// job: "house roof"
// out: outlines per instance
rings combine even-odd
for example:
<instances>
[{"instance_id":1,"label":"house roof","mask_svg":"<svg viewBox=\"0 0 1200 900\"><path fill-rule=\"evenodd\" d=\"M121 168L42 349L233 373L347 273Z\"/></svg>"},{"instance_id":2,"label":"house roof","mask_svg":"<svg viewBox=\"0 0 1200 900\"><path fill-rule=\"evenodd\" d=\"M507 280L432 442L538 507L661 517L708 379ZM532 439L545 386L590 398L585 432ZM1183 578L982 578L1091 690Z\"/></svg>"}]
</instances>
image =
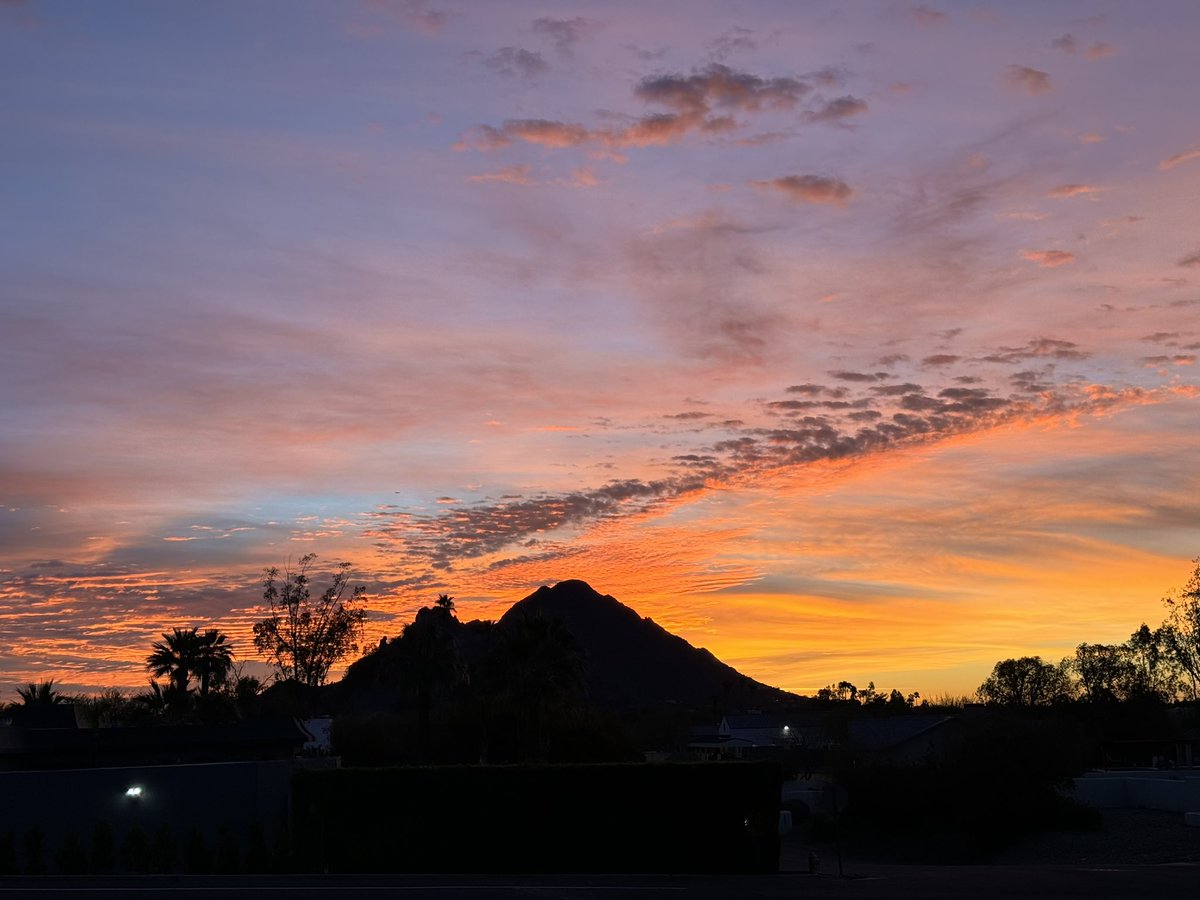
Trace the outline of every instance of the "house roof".
<instances>
[{"instance_id":1,"label":"house roof","mask_svg":"<svg viewBox=\"0 0 1200 900\"><path fill-rule=\"evenodd\" d=\"M867 751L886 751L933 731L952 721L954 717L937 715L906 715L877 718L864 718L852 720L848 724L848 735L850 743L858 750Z\"/></svg>"}]
</instances>

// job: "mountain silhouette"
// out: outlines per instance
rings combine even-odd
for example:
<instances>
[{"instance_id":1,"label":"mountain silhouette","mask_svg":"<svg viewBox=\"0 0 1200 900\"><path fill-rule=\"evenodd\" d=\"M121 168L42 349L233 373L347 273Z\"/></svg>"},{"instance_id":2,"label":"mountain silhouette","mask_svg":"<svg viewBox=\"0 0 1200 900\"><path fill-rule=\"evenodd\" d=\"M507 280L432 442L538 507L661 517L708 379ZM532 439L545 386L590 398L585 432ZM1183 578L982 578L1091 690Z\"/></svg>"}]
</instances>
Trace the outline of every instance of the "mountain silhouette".
<instances>
[{"instance_id":1,"label":"mountain silhouette","mask_svg":"<svg viewBox=\"0 0 1200 900\"><path fill-rule=\"evenodd\" d=\"M568 580L538 590L512 606L497 622L460 621L447 609L433 607L419 610L412 627L439 635L437 639L453 645L453 656L472 670L523 616L541 616L562 621L583 655L584 683L588 701L596 707L613 711L647 710L669 708L710 712L775 711L804 702L802 698L751 679L721 661L705 649L695 647L608 595L602 595L582 580ZM350 666L337 691L342 708L362 710L386 708L411 688L412 665L405 665L403 640L386 640L375 650Z\"/></svg>"},{"instance_id":2,"label":"mountain silhouette","mask_svg":"<svg viewBox=\"0 0 1200 900\"><path fill-rule=\"evenodd\" d=\"M704 648L697 648L608 595L602 595L582 580L567 580L550 587L542 587L510 608L496 625L500 630L519 615L541 615L562 620L584 653L585 683L590 701L599 707L617 710L674 706L687 709L724 710L775 709L800 703L802 698L753 680L724 663Z\"/></svg>"}]
</instances>

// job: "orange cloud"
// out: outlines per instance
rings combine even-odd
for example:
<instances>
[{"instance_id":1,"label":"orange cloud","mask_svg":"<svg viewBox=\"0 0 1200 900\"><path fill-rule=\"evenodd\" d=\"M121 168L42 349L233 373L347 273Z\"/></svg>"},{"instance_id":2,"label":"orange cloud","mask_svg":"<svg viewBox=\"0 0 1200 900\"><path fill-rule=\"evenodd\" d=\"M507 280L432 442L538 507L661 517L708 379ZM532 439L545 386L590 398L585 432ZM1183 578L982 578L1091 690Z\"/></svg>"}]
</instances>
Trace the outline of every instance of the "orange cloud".
<instances>
[{"instance_id":1,"label":"orange cloud","mask_svg":"<svg viewBox=\"0 0 1200 900\"><path fill-rule=\"evenodd\" d=\"M1048 191L1046 196L1050 198L1062 199L1093 194L1101 192L1106 189L1092 185L1079 183L1070 183L1057 186Z\"/></svg>"},{"instance_id":2,"label":"orange cloud","mask_svg":"<svg viewBox=\"0 0 1200 900\"><path fill-rule=\"evenodd\" d=\"M503 130L507 136L514 137L529 143L550 148L562 148L577 147L590 139L589 131L582 125L539 119L506 120Z\"/></svg>"},{"instance_id":3,"label":"orange cloud","mask_svg":"<svg viewBox=\"0 0 1200 900\"><path fill-rule=\"evenodd\" d=\"M571 183L577 187L595 187L601 182L591 167L581 167L576 169L572 172Z\"/></svg>"},{"instance_id":4,"label":"orange cloud","mask_svg":"<svg viewBox=\"0 0 1200 900\"><path fill-rule=\"evenodd\" d=\"M1071 252L1055 249L1047 250L1021 250L1020 255L1025 259L1037 263L1040 267L1052 268L1069 264L1076 261L1076 256Z\"/></svg>"}]
</instances>

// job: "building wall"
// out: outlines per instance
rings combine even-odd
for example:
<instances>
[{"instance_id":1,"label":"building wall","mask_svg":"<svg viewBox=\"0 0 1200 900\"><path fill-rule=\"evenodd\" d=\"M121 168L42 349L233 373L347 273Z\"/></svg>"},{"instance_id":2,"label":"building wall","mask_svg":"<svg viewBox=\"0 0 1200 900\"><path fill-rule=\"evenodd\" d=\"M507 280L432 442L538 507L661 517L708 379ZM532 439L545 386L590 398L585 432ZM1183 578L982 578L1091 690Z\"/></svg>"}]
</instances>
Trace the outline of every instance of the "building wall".
<instances>
[{"instance_id":1,"label":"building wall","mask_svg":"<svg viewBox=\"0 0 1200 900\"><path fill-rule=\"evenodd\" d=\"M70 833L87 845L98 822L110 825L118 848L135 824L151 836L165 824L171 827L176 843L181 846L194 826L212 847L221 827L229 828L238 843L245 845L251 828L258 828L267 842L285 838L290 815L291 760L110 768L0 772L0 836L11 835L18 847L35 826L43 833L49 860ZM126 792L140 787L140 795L135 797Z\"/></svg>"},{"instance_id":2,"label":"building wall","mask_svg":"<svg viewBox=\"0 0 1200 900\"><path fill-rule=\"evenodd\" d=\"M1097 808L1143 808L1179 812L1200 811L1200 775L1139 773L1135 774L1102 774L1096 773L1074 779L1074 791L1072 795L1076 800Z\"/></svg>"}]
</instances>

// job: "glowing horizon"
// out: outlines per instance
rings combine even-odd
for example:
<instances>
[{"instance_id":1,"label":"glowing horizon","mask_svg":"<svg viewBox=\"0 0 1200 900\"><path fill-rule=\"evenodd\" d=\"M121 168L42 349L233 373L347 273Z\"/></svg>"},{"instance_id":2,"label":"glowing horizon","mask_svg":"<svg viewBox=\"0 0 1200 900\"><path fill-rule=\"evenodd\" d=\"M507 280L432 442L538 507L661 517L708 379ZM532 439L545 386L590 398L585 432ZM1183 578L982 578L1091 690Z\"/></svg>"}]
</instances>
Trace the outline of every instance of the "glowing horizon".
<instances>
[{"instance_id":1,"label":"glowing horizon","mask_svg":"<svg viewBox=\"0 0 1200 900\"><path fill-rule=\"evenodd\" d=\"M212 3L197 8L0 2L0 151L6 164L0 298L0 701L26 681L54 677L68 690L143 686L150 644L173 626L221 627L248 661L264 569L315 551L322 565L345 559L368 590L368 646L445 592L458 598L461 618L492 618L541 585L578 577L760 681L805 694L842 679L928 695L972 693L999 658L1035 654L1056 661L1082 642L1117 642L1164 617L1161 597L1184 582L1200 549L1200 292L1196 202L1200 186L1195 4L1035 4L672 3L490 4L450 0Z\"/></svg>"}]
</instances>

